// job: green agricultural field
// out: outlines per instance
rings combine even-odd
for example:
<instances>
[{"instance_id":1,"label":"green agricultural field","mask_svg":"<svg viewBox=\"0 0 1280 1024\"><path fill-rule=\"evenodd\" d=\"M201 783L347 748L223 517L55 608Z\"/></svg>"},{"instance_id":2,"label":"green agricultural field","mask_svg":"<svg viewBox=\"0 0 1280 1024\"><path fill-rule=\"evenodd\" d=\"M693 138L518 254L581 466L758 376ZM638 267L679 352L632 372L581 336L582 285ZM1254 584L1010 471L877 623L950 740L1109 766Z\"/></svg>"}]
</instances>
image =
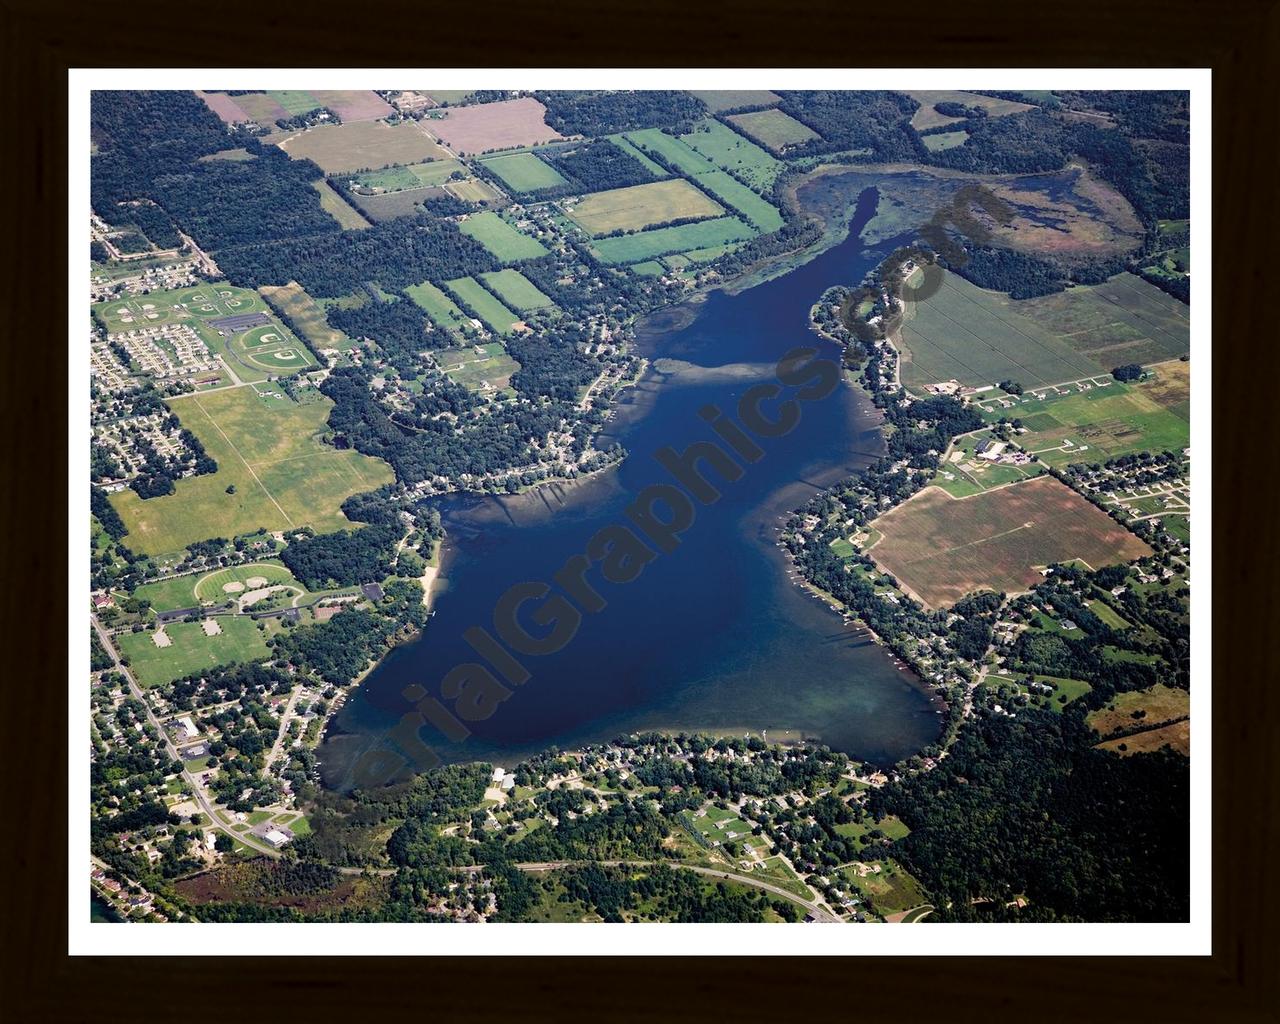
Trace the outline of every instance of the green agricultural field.
<instances>
[{"instance_id":1,"label":"green agricultural field","mask_svg":"<svg viewBox=\"0 0 1280 1024\"><path fill-rule=\"evenodd\" d=\"M168 400L183 426L193 431L219 465L217 473L180 479L172 495L144 500L128 489L110 497L129 530L127 543L132 550L151 556L176 551L195 541L217 536L231 537L260 529L283 530L308 524L320 532L351 526L339 507L347 497L391 482L394 474L383 461L321 444L332 403L324 396L305 404L267 400L249 386L198 395L187 395ZM225 493L234 484L235 494Z\"/></svg>"},{"instance_id":2,"label":"green agricultural field","mask_svg":"<svg viewBox=\"0 0 1280 1024\"><path fill-rule=\"evenodd\" d=\"M963 144L968 140L969 136L968 132L962 130L950 132L943 132L922 136L921 140L927 149L932 152L936 152L954 148Z\"/></svg>"},{"instance_id":3,"label":"green agricultural field","mask_svg":"<svg viewBox=\"0 0 1280 1024\"><path fill-rule=\"evenodd\" d=\"M718 120L708 119L699 123L695 130L679 138L682 142L721 168L756 189L770 189L785 165L779 160Z\"/></svg>"},{"instance_id":4,"label":"green agricultural field","mask_svg":"<svg viewBox=\"0 0 1280 1024\"><path fill-rule=\"evenodd\" d=\"M763 107L778 103L781 98L769 90L690 90L691 94L702 100L713 113L756 106Z\"/></svg>"},{"instance_id":5,"label":"green agricultural field","mask_svg":"<svg viewBox=\"0 0 1280 1024\"><path fill-rule=\"evenodd\" d=\"M485 286L507 304L521 313L553 306L553 301L517 270L508 268L497 272L483 273L479 276Z\"/></svg>"},{"instance_id":6,"label":"green agricultural field","mask_svg":"<svg viewBox=\"0 0 1280 1024\"><path fill-rule=\"evenodd\" d=\"M655 152L663 159L681 173L694 176L716 169L716 165L711 161L675 137L664 133L660 129L653 128L626 133L626 139L643 151L647 150Z\"/></svg>"},{"instance_id":7,"label":"green agricultural field","mask_svg":"<svg viewBox=\"0 0 1280 1024\"><path fill-rule=\"evenodd\" d=\"M651 174L657 178L664 178L669 176L669 172L641 150L622 133L605 137L616 146L633 157Z\"/></svg>"},{"instance_id":8,"label":"green agricultural field","mask_svg":"<svg viewBox=\"0 0 1280 1024\"><path fill-rule=\"evenodd\" d=\"M1037 323L1105 370L1131 363L1148 365L1178 358L1190 352L1189 307L1134 274L1122 273L1099 285L1076 286L1060 293L1027 300L1013 300L998 294L994 310L1002 316L1011 311Z\"/></svg>"},{"instance_id":9,"label":"green agricultural field","mask_svg":"<svg viewBox=\"0 0 1280 1024\"><path fill-rule=\"evenodd\" d=\"M344 200L334 189L330 181L322 179L311 182L319 195L322 209L336 220L344 230L361 230L371 226L369 221L358 211Z\"/></svg>"},{"instance_id":10,"label":"green agricultural field","mask_svg":"<svg viewBox=\"0 0 1280 1024\"><path fill-rule=\"evenodd\" d=\"M309 159L327 174L351 174L367 168L391 165L411 165L434 159L448 160L451 155L413 121L404 121L393 125L382 121L353 121L335 125L329 124L294 133L286 133L276 144L294 160Z\"/></svg>"},{"instance_id":11,"label":"green agricultural field","mask_svg":"<svg viewBox=\"0 0 1280 1024\"><path fill-rule=\"evenodd\" d=\"M643 277L655 277L660 276L665 272L665 268L659 262L650 260L633 265L630 269L635 273Z\"/></svg>"},{"instance_id":12,"label":"green agricultural field","mask_svg":"<svg viewBox=\"0 0 1280 1024\"><path fill-rule=\"evenodd\" d=\"M345 334L329 325L323 308L295 281L282 286L260 286L259 292L273 308L288 317L309 342L319 350L331 350L346 351L358 346L356 342Z\"/></svg>"},{"instance_id":13,"label":"green agricultural field","mask_svg":"<svg viewBox=\"0 0 1280 1024\"><path fill-rule=\"evenodd\" d=\"M218 624L221 632L213 636L206 636L202 622L178 622L165 625L163 633L170 641L170 647L158 647L155 642L156 633L150 631L122 634L117 640L120 649L129 658L131 671L143 687L158 686L198 671L225 664L256 661L270 656L264 635L249 617L223 615L211 620Z\"/></svg>"},{"instance_id":14,"label":"green agricultural field","mask_svg":"<svg viewBox=\"0 0 1280 1024\"><path fill-rule=\"evenodd\" d=\"M518 231L496 213L489 211L470 216L458 226L462 232L478 241L496 257L506 264L547 255L547 251L540 242Z\"/></svg>"},{"instance_id":15,"label":"green agricultural field","mask_svg":"<svg viewBox=\"0 0 1280 1024\"><path fill-rule=\"evenodd\" d=\"M685 179L676 178L594 193L565 208L565 212L590 235L602 235L617 231L634 231L678 220L718 217L725 212L721 206Z\"/></svg>"},{"instance_id":16,"label":"green agricultural field","mask_svg":"<svg viewBox=\"0 0 1280 1024\"><path fill-rule=\"evenodd\" d=\"M525 193L568 185L567 180L553 167L533 154L525 152L478 160L480 164L495 175L514 192Z\"/></svg>"},{"instance_id":17,"label":"green agricultural field","mask_svg":"<svg viewBox=\"0 0 1280 1024\"><path fill-rule=\"evenodd\" d=\"M469 179L449 182L443 186L446 192L461 200L471 203L484 203L493 201L501 198L500 193L488 182L479 178L467 178Z\"/></svg>"},{"instance_id":18,"label":"green agricultural field","mask_svg":"<svg viewBox=\"0 0 1280 1024\"><path fill-rule=\"evenodd\" d=\"M290 114L294 116L306 113L319 108L322 104L308 92L299 90L280 90L266 92L270 97Z\"/></svg>"},{"instance_id":19,"label":"green agricultural field","mask_svg":"<svg viewBox=\"0 0 1280 1024\"><path fill-rule=\"evenodd\" d=\"M682 139L667 135L655 128L629 133L628 137L640 147L652 150L695 182L698 186L738 212L761 232L773 231L782 225L783 219L775 207L704 155L693 148ZM719 129L742 141L742 138L720 124ZM705 140L711 140L717 137L706 133ZM699 137L696 133L684 139L694 139ZM727 144L722 142L722 152Z\"/></svg>"},{"instance_id":20,"label":"green agricultural field","mask_svg":"<svg viewBox=\"0 0 1280 1024\"><path fill-rule=\"evenodd\" d=\"M514 324L520 320L518 315L512 312L473 278L465 277L445 282L445 286L462 304L465 308L469 308L494 331L501 334L510 334Z\"/></svg>"},{"instance_id":21,"label":"green agricultural field","mask_svg":"<svg viewBox=\"0 0 1280 1024\"><path fill-rule=\"evenodd\" d=\"M723 217L690 224L658 229L594 241L592 247L602 262L609 264L634 263L664 255L703 248L751 238L756 233L745 222L733 217Z\"/></svg>"},{"instance_id":22,"label":"green agricultural field","mask_svg":"<svg viewBox=\"0 0 1280 1024\"><path fill-rule=\"evenodd\" d=\"M404 166L396 166L374 171L363 172L354 176L354 184L383 192L394 192L444 184L456 172L466 173L466 166L452 158Z\"/></svg>"},{"instance_id":23,"label":"green agricultural field","mask_svg":"<svg viewBox=\"0 0 1280 1024\"><path fill-rule=\"evenodd\" d=\"M921 302L908 301L898 336L902 352L901 378L908 388L919 389L925 385L954 380L968 386L994 385L1004 380L1015 380L1028 389L1095 376L1107 370L1102 364L1081 353L1034 318L1011 309L1007 296L981 289L956 274L945 273L940 290Z\"/></svg>"},{"instance_id":24,"label":"green agricultural field","mask_svg":"<svg viewBox=\"0 0 1280 1024\"><path fill-rule=\"evenodd\" d=\"M1190 444L1190 364L1175 360L1155 366L1151 378L1130 384L1107 380L1082 392L1071 389L1067 394L1020 401L1011 408L997 408L985 413L989 418L998 415L1019 419L1026 432L1020 435L1017 443L1053 467L1082 462L1104 462L1113 457L1141 451L1180 451Z\"/></svg>"},{"instance_id":25,"label":"green agricultural field","mask_svg":"<svg viewBox=\"0 0 1280 1024\"><path fill-rule=\"evenodd\" d=\"M460 329L469 324L469 318L446 293L430 282L423 283L405 288L406 295L417 305L426 312L429 318L438 326L443 328Z\"/></svg>"},{"instance_id":26,"label":"green agricultural field","mask_svg":"<svg viewBox=\"0 0 1280 1024\"><path fill-rule=\"evenodd\" d=\"M767 149L775 153L783 153L789 146L800 145L820 137L809 128L780 110L770 109L762 111L730 115L726 119Z\"/></svg>"}]
</instances>

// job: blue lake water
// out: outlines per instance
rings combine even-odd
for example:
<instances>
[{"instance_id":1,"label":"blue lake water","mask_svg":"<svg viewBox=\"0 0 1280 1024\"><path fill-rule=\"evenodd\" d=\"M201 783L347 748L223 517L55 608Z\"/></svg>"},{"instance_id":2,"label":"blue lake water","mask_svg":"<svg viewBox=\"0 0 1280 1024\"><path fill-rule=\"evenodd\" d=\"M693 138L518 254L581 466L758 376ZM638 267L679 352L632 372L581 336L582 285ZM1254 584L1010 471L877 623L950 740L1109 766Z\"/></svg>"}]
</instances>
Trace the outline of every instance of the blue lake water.
<instances>
[{"instance_id":1,"label":"blue lake water","mask_svg":"<svg viewBox=\"0 0 1280 1024\"><path fill-rule=\"evenodd\" d=\"M534 752L650 728L795 730L864 760L888 764L937 739L940 717L916 678L791 579L775 538L780 519L819 489L866 465L883 451L878 413L862 393L843 383L832 396L805 404L799 425L784 438L759 442L766 454L733 483L717 483L723 499L699 509L676 551L658 556L633 583L612 584L588 575L608 607L586 616L572 641L555 655L519 657L532 676L461 742L451 742L427 726L421 739L446 761L490 760L509 765ZM436 695L448 670L478 658L461 636L471 626L493 627L495 604L508 587L524 581L546 581L603 526L628 522L623 511L647 485L672 481L653 453L715 438L698 413L708 403L732 412L745 389L774 378L777 359L796 346L818 347L823 356L838 361L839 351L807 330L808 309L827 286L857 283L887 249L868 252L856 236L876 207L871 190L859 202L848 239L782 276L734 295L714 291L702 302L651 316L640 331L639 345L653 367L637 387L626 392L603 440L622 443L630 454L620 466L577 483L548 485L514 497L452 496L439 504L448 534L436 611L420 639L392 651L334 717L319 752L325 784L341 788L352 784L351 765L363 752L383 744L410 704L402 692L413 683Z\"/></svg>"}]
</instances>

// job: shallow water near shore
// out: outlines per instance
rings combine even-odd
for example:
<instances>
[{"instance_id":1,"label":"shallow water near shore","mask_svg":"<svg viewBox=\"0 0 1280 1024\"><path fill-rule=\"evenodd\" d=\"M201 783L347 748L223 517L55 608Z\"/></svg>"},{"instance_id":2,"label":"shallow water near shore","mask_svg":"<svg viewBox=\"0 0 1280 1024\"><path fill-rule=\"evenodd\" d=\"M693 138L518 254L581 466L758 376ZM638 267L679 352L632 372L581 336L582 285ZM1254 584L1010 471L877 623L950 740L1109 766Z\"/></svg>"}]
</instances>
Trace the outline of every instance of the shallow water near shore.
<instances>
[{"instance_id":1,"label":"shallow water near shore","mask_svg":"<svg viewBox=\"0 0 1280 1024\"><path fill-rule=\"evenodd\" d=\"M878 413L863 393L846 383L825 399L804 404L800 425L784 438L759 442L766 454L733 483L714 480L723 498L702 506L674 552L659 555L629 584L608 584L594 571L588 576L608 606L584 618L573 640L555 655L519 658L531 677L485 721L469 723L473 736L451 743L427 726L421 737L444 761L490 760L508 766L533 753L651 728L791 730L878 765L897 761L935 740L941 727L937 707L910 672L795 581L776 539L781 520L816 491L865 466L883 451ZM785 274L733 295L715 291L700 302L653 315L640 327L638 345L651 367L637 386L624 393L600 443L620 442L630 453L621 465L580 482L547 485L513 497L451 496L439 505L448 532L434 614L420 638L395 650L376 668L334 717L319 752L325 785L342 789L351 784L351 766L362 753L382 743L410 705L402 692L413 683L436 696L448 670L479 658L461 636L472 625L492 629L496 601L511 585L526 581L547 581L604 526L628 523L623 511L647 485L672 481L653 453L715 438L698 411L710 404L732 414L744 390L774 378L777 359L795 346L817 347L824 358L839 360L839 350L808 330L808 309L833 284L856 284L889 248L865 251L857 234L875 211L875 190L863 193L846 240Z\"/></svg>"}]
</instances>

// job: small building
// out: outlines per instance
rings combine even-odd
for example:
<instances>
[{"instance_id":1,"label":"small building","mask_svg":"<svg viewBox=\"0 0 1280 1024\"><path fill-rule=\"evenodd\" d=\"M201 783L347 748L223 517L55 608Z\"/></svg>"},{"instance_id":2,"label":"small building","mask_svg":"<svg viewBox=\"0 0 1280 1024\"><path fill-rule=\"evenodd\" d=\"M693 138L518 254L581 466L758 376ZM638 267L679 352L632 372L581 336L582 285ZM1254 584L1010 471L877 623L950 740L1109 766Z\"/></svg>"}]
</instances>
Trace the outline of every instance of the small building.
<instances>
[{"instance_id":1,"label":"small building","mask_svg":"<svg viewBox=\"0 0 1280 1024\"><path fill-rule=\"evenodd\" d=\"M114 604L113 596L108 592L93 594L93 602L95 609L108 607Z\"/></svg>"},{"instance_id":2,"label":"small building","mask_svg":"<svg viewBox=\"0 0 1280 1024\"><path fill-rule=\"evenodd\" d=\"M293 837L291 834L284 830L277 828L271 828L262 835L263 840L273 847L278 849L288 843Z\"/></svg>"}]
</instances>

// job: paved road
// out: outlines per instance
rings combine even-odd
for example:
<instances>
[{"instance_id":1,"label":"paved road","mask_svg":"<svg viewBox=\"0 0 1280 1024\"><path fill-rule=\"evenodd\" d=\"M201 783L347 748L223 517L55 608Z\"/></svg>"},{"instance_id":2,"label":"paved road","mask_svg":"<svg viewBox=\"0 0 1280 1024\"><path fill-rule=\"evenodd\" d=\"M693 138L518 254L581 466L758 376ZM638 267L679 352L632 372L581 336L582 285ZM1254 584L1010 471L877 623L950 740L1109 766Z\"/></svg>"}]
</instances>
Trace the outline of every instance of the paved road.
<instances>
[{"instance_id":1,"label":"paved road","mask_svg":"<svg viewBox=\"0 0 1280 1024\"><path fill-rule=\"evenodd\" d=\"M281 853L268 846L261 844L251 834L235 832L222 823L199 780L189 771L162 724L153 712L141 688L127 667L120 663L119 656L109 633L95 615L91 617L92 624L104 647L113 659L114 669L123 675L133 696L143 704L149 722L157 731L171 758L184 765L181 774L195 796L196 800L212 827L219 829L255 851L273 857L279 857Z\"/></svg>"},{"instance_id":2,"label":"paved road","mask_svg":"<svg viewBox=\"0 0 1280 1024\"><path fill-rule=\"evenodd\" d=\"M589 864L597 864L603 866L650 866L663 863L675 868L683 868L705 876L737 882L767 891L802 907L812 915L816 921L824 923L841 923L839 918L825 907L760 878L723 870L692 865L675 861L620 860L586 861L567 861L559 861L518 863L514 866L524 872L537 873ZM358 876L367 870L374 875L384 876L394 874L397 868L372 868L342 867L337 869L340 874ZM455 873L475 874L485 870L481 865L458 866L452 869Z\"/></svg>"}]
</instances>

